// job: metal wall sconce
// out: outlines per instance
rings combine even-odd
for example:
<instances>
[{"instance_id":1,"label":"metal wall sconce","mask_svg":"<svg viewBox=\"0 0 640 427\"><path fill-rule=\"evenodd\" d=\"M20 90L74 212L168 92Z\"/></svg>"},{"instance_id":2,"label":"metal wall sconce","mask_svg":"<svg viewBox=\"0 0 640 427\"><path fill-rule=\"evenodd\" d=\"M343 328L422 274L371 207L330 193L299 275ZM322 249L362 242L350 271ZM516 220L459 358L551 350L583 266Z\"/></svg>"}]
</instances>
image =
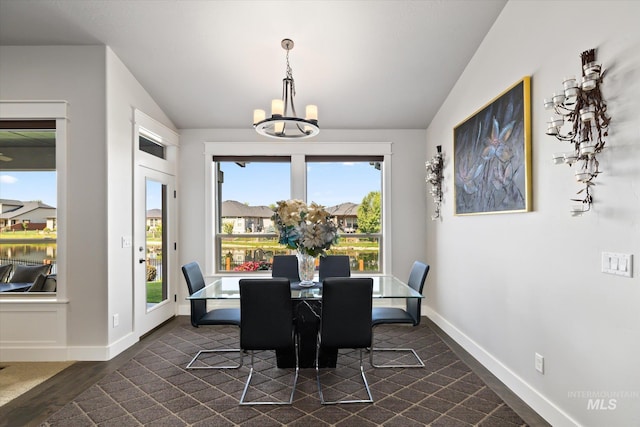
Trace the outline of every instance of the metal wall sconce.
<instances>
[{"instance_id":1,"label":"metal wall sconce","mask_svg":"<svg viewBox=\"0 0 640 427\"><path fill-rule=\"evenodd\" d=\"M426 179L426 181L432 185L430 192L435 204L435 211L431 218L433 221L440 217L440 210L443 197L442 187L443 175L444 157L441 145L437 145L437 154L429 161L425 162L425 165L428 172Z\"/></svg>"},{"instance_id":2,"label":"metal wall sconce","mask_svg":"<svg viewBox=\"0 0 640 427\"><path fill-rule=\"evenodd\" d=\"M547 135L554 136L561 141L571 142L573 150L569 152L559 153L553 153L554 164L576 164L575 179L586 186L576 194L584 193L583 199L570 199L582 203L571 208L572 215L577 216L590 210L592 202L591 188L594 184L593 180L600 172L596 155L601 152L605 145L604 137L608 136L607 128L611 119L607 114L607 107L602 98L600 87L602 83L604 73L600 64L595 62L595 48L581 53L582 67L582 75L579 81L573 76L565 77L563 84L563 90L553 93L552 97L544 99L545 108L556 113L547 124ZM563 129L565 124L569 124L568 129Z\"/></svg>"}]
</instances>

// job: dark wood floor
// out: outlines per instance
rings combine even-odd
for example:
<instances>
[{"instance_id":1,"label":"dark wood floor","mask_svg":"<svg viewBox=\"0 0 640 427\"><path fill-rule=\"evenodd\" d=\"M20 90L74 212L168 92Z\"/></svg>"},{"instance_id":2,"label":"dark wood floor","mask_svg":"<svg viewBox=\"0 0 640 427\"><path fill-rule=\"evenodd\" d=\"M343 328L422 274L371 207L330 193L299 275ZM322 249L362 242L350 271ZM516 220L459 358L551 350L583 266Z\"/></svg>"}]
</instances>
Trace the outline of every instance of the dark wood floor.
<instances>
[{"instance_id":1,"label":"dark wood floor","mask_svg":"<svg viewBox=\"0 0 640 427\"><path fill-rule=\"evenodd\" d=\"M171 330L180 324L179 318L174 318L153 331L136 344L110 361L104 362L78 362L53 377L45 382L0 408L0 426L14 427L19 426L37 426L74 399L81 393L107 375L116 370L154 342L156 338ZM424 322L428 324L462 361L467 365L530 426L550 426L547 422L514 394L477 361L427 318L423 318Z\"/></svg>"}]
</instances>

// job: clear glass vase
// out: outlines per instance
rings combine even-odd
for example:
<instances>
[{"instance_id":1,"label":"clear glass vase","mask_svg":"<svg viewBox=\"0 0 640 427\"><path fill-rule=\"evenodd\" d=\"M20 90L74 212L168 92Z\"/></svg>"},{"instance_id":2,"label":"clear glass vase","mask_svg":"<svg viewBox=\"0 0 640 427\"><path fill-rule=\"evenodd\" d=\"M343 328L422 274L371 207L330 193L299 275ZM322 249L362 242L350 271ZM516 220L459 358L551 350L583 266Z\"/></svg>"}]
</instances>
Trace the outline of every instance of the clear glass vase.
<instances>
[{"instance_id":1,"label":"clear glass vase","mask_svg":"<svg viewBox=\"0 0 640 427\"><path fill-rule=\"evenodd\" d=\"M315 257L311 255L298 251L297 253L298 267L299 277L302 285L307 285L313 283L313 280L315 272Z\"/></svg>"}]
</instances>

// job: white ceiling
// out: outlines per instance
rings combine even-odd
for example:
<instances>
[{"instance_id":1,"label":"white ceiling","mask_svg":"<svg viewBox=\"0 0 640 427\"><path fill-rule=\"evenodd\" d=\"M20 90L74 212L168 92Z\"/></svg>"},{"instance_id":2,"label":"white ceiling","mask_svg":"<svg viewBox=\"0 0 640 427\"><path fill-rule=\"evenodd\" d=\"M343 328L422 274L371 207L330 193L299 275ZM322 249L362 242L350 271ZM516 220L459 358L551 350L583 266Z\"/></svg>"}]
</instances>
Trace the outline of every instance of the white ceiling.
<instances>
[{"instance_id":1,"label":"white ceiling","mask_svg":"<svg viewBox=\"0 0 640 427\"><path fill-rule=\"evenodd\" d=\"M281 97L286 52L280 45L282 38L292 38L296 44L289 57L297 88L296 105L299 115L304 115L304 106L309 103L318 104L320 128L332 129L426 129L428 125L508 0L341 1L337 0L310 1L126 0L0 0L0 45L108 45L143 85L178 128L217 128L236 129L251 128L253 108L270 109L270 99Z\"/></svg>"}]
</instances>

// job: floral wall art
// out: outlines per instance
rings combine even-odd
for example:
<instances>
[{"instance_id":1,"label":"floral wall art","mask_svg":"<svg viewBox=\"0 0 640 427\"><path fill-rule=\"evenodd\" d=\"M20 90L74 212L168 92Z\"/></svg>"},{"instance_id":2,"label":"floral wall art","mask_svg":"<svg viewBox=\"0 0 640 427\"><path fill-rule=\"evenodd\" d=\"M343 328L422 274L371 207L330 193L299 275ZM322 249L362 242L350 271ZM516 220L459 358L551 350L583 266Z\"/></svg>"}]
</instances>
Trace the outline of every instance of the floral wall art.
<instances>
[{"instance_id":1,"label":"floral wall art","mask_svg":"<svg viewBox=\"0 0 640 427\"><path fill-rule=\"evenodd\" d=\"M525 77L454 128L454 167L455 215L462 215L531 211L531 136L530 103L530 77Z\"/></svg>"}]
</instances>

